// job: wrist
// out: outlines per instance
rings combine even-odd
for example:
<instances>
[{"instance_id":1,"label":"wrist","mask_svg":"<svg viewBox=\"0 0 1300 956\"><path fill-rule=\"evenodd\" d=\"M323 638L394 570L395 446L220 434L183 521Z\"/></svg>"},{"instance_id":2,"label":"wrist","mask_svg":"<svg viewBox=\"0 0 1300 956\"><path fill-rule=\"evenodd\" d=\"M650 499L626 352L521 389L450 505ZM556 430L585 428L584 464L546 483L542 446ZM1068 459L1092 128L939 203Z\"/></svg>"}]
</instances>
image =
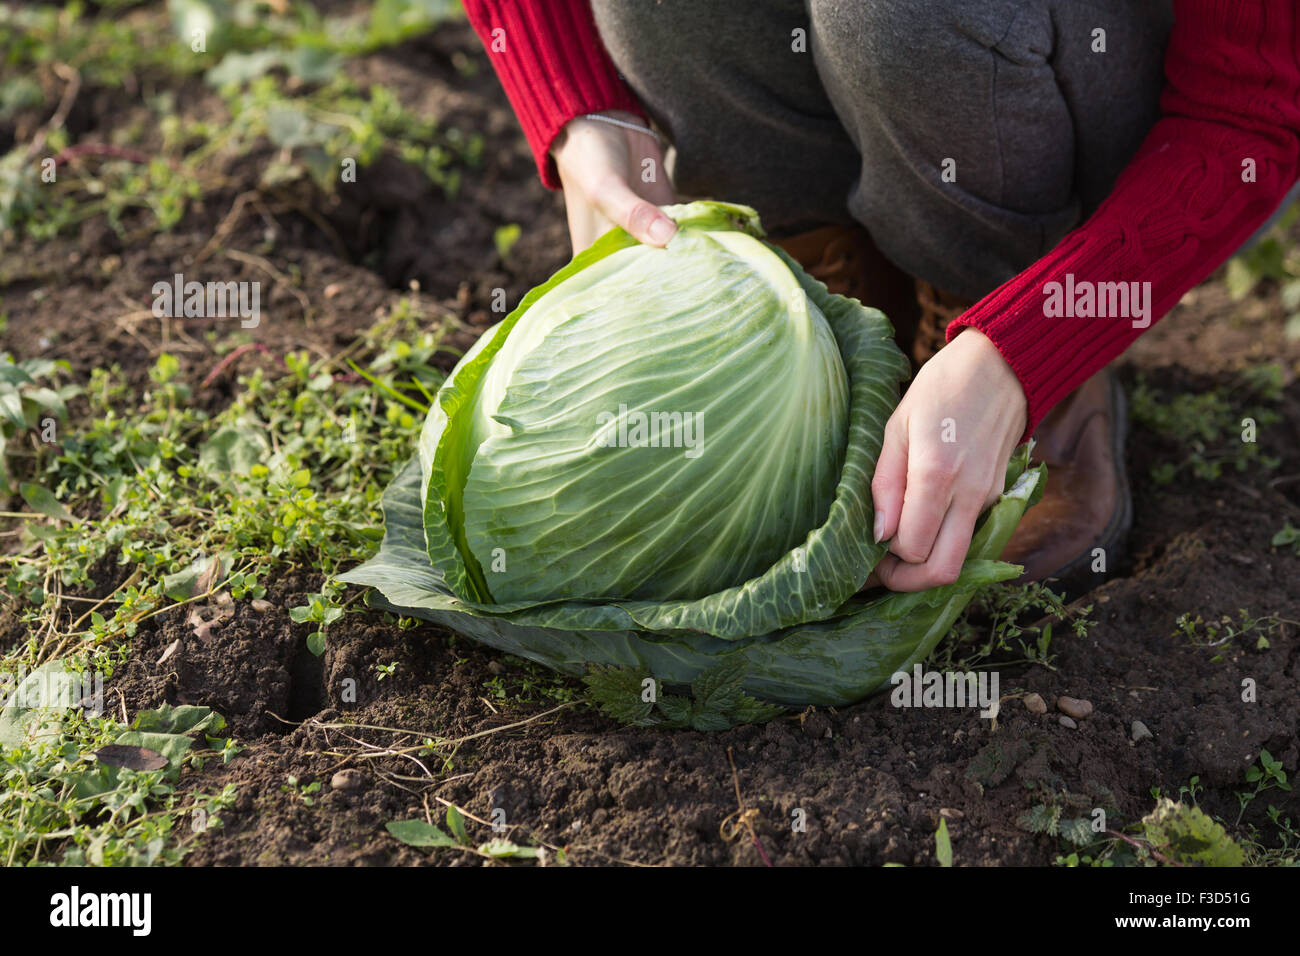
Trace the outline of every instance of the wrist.
<instances>
[{"instance_id":1,"label":"wrist","mask_svg":"<svg viewBox=\"0 0 1300 956\"><path fill-rule=\"evenodd\" d=\"M953 341L966 340L967 347L971 348L980 358L981 363L987 367L997 382L1010 386L1012 384L1023 399L1024 390L1014 369L996 344L980 329L968 326L959 330Z\"/></svg>"},{"instance_id":2,"label":"wrist","mask_svg":"<svg viewBox=\"0 0 1300 956\"><path fill-rule=\"evenodd\" d=\"M580 119L591 115L602 116L634 124L646 129L650 128L649 124L643 116L629 111L617 109L609 109L607 110L602 110L589 114L584 114L575 119Z\"/></svg>"},{"instance_id":3,"label":"wrist","mask_svg":"<svg viewBox=\"0 0 1300 956\"><path fill-rule=\"evenodd\" d=\"M981 376L995 388L997 393L1014 413L1023 429L1028 415L1028 400L1023 386L1016 372L996 344L982 331L973 327L964 327L954 337L948 347L965 340L963 347L969 349L981 370Z\"/></svg>"},{"instance_id":4,"label":"wrist","mask_svg":"<svg viewBox=\"0 0 1300 956\"><path fill-rule=\"evenodd\" d=\"M574 116L561 127L553 140L549 152L554 157L569 138L571 133L582 128L597 128L613 126L614 123L605 124L597 117L603 117L621 124L627 124L653 133L644 117L625 110L609 109Z\"/></svg>"}]
</instances>

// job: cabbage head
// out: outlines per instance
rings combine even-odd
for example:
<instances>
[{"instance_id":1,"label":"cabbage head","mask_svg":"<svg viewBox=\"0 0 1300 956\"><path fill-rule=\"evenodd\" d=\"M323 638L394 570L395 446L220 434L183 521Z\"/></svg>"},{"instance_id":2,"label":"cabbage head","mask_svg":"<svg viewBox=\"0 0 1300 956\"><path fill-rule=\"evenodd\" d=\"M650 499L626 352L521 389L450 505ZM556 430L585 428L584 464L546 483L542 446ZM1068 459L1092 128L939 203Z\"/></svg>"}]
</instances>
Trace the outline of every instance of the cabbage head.
<instances>
[{"instance_id":1,"label":"cabbage head","mask_svg":"<svg viewBox=\"0 0 1300 956\"><path fill-rule=\"evenodd\" d=\"M681 686L724 668L747 693L782 705L843 704L862 698L927 656L979 587L1015 577L1021 569L997 560L1023 512L1039 496L1044 477L1023 448L1009 465L1005 494L982 518L959 580L915 594L858 592L889 544L872 542L871 480L886 424L909 370L885 315L854 300L831 294L779 249L762 242L758 216L746 206L701 202L665 208L680 228L665 249L643 246L620 228L610 231L522 301L467 352L435 396L414 456L384 494L385 537L377 555L340 579L373 587L372 605L435 622L468 637L571 674L623 667Z\"/></svg>"}]
</instances>

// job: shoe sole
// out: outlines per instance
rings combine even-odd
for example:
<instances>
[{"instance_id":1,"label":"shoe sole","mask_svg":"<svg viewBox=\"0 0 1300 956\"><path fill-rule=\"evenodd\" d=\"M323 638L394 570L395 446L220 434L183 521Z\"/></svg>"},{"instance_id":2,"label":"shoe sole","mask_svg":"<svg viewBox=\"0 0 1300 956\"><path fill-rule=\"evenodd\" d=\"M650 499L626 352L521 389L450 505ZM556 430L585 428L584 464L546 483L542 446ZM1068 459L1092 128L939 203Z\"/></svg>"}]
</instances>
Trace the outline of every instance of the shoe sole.
<instances>
[{"instance_id":1,"label":"shoe sole","mask_svg":"<svg viewBox=\"0 0 1300 956\"><path fill-rule=\"evenodd\" d=\"M1115 467L1119 505L1106 528L1085 553L1077 557L1057 571L1046 576L1044 580L1051 581L1070 598L1084 594L1105 583L1111 577L1109 572L1092 571L1093 551L1099 547L1104 550L1107 568L1114 569L1125 555L1127 540L1133 521L1133 503L1125 460L1125 449L1129 424L1127 398L1117 375L1110 371L1108 375L1112 420L1115 424L1112 451Z\"/></svg>"}]
</instances>

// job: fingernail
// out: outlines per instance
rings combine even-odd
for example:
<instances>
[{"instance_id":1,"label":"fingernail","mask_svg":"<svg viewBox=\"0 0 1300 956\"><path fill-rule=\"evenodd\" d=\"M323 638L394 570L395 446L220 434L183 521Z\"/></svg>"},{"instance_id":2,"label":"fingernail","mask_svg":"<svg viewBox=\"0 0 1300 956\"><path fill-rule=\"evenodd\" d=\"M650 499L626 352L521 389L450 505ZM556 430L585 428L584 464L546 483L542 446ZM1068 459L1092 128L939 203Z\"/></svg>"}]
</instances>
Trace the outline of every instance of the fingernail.
<instances>
[{"instance_id":1,"label":"fingernail","mask_svg":"<svg viewBox=\"0 0 1300 956\"><path fill-rule=\"evenodd\" d=\"M673 235L675 231L675 226L672 221L665 217L661 217L654 220L649 227L648 232L649 238L656 244L666 244Z\"/></svg>"},{"instance_id":2,"label":"fingernail","mask_svg":"<svg viewBox=\"0 0 1300 956\"><path fill-rule=\"evenodd\" d=\"M880 543L884 536L885 516L881 513L875 514L873 531L875 543Z\"/></svg>"}]
</instances>

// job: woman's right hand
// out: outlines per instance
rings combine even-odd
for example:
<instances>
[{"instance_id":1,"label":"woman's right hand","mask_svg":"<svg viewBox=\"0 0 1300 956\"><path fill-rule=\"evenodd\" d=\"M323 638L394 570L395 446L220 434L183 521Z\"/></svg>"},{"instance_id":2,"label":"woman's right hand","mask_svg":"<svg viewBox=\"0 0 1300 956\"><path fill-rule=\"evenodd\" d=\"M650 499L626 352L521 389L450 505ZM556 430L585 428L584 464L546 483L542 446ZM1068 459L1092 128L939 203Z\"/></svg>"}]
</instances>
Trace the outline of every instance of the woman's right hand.
<instances>
[{"instance_id":1,"label":"woman's right hand","mask_svg":"<svg viewBox=\"0 0 1300 956\"><path fill-rule=\"evenodd\" d=\"M620 226L643 244L663 247L677 230L674 222L656 207L675 203L674 191L664 171L662 152L657 137L595 120L578 117L565 124L551 149L562 184L574 256L589 246L601 235L614 226ZM604 115L640 125L641 121L634 114L609 110Z\"/></svg>"}]
</instances>

